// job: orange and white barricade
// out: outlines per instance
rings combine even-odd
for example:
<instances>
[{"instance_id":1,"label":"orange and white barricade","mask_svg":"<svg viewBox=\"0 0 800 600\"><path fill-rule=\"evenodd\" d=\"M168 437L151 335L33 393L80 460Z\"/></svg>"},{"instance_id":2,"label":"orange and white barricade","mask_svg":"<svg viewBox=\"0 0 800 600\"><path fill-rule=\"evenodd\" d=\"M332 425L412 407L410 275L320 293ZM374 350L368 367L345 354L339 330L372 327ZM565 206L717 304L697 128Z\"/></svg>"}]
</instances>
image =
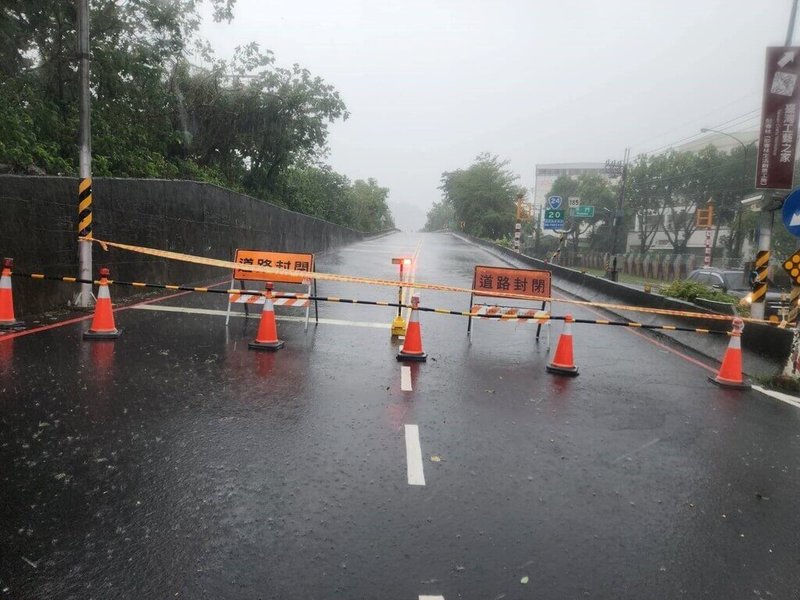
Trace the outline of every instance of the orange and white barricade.
<instances>
[{"instance_id":1,"label":"orange and white barricade","mask_svg":"<svg viewBox=\"0 0 800 600\"><path fill-rule=\"evenodd\" d=\"M284 283L304 286L305 292L275 292L280 297L272 297L273 307L305 308L305 329L307 330L310 317L311 295L316 296L316 280L295 276L255 272L247 269L248 265L262 266L314 272L314 255L307 253L293 253L266 251L244 250L237 249L234 261L243 266L234 270L229 289L234 290L237 280L243 286L248 282L255 281ZM228 296L226 316L226 326L229 322L232 305L237 304L262 306L265 302L265 295L231 291ZM314 299L315 318L318 322L318 303Z\"/></svg>"},{"instance_id":2,"label":"orange and white barricade","mask_svg":"<svg viewBox=\"0 0 800 600\"><path fill-rule=\"evenodd\" d=\"M475 326L472 319L500 321L512 321L517 324L527 325L536 325L536 340L540 338L542 327L547 327L548 348L550 344L550 314L548 307L551 294L551 271L519 269L479 265L475 267L470 304L470 314L467 331L471 342L473 339ZM502 294L511 294L531 297L530 303L539 304L539 308L528 306L505 306L493 303L476 302L476 298L486 297L503 298ZM526 299L515 299L504 298L503 302L526 302Z\"/></svg>"}]
</instances>

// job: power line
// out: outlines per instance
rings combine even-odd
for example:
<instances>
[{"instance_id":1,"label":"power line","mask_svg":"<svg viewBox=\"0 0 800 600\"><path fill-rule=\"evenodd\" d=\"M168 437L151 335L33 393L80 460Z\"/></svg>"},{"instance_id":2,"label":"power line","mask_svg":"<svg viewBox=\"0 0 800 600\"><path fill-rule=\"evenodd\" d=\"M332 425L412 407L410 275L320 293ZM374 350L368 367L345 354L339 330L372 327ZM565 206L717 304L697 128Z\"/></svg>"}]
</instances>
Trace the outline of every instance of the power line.
<instances>
[{"instance_id":1,"label":"power line","mask_svg":"<svg viewBox=\"0 0 800 600\"><path fill-rule=\"evenodd\" d=\"M758 117L756 113L760 113L761 108L757 108L743 114L728 120L709 128L710 129L719 129L724 130L739 126L744 123ZM699 132L658 147L641 153L642 154L653 154L673 147L682 143L695 140L706 135L704 132Z\"/></svg>"},{"instance_id":2,"label":"power line","mask_svg":"<svg viewBox=\"0 0 800 600\"><path fill-rule=\"evenodd\" d=\"M638 148L653 140L662 138L666 135L670 134L677 130L696 124L697 120L701 120L713 116L738 103L745 99L749 99L755 95L751 93L740 97L717 109L708 112L690 121L684 123L678 126L655 136L640 141L632 145L633 148Z\"/></svg>"}]
</instances>

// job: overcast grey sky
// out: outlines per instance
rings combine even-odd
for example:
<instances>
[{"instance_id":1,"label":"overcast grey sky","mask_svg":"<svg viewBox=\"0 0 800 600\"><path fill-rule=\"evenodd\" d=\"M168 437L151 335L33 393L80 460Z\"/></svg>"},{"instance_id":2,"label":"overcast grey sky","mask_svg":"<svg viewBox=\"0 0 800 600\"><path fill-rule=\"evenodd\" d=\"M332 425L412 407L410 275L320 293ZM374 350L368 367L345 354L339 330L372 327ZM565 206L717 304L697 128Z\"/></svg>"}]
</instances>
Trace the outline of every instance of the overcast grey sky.
<instances>
[{"instance_id":1,"label":"overcast grey sky","mask_svg":"<svg viewBox=\"0 0 800 600\"><path fill-rule=\"evenodd\" d=\"M238 0L232 24L216 24L206 17L202 31L220 57L229 57L234 47L254 40L274 52L278 65L299 63L340 90L352 117L331 127L329 164L352 179L372 177L391 190L390 205L400 228L419 229L431 204L440 198L438 187L442 172L468 166L476 155L486 150L508 160L524 186L533 188L536 163L620 160L627 145L634 154L654 150L696 134L700 127L720 127L731 132L757 128L766 46L784 44L792 0L403 0L304 0L288 1Z\"/></svg>"}]
</instances>

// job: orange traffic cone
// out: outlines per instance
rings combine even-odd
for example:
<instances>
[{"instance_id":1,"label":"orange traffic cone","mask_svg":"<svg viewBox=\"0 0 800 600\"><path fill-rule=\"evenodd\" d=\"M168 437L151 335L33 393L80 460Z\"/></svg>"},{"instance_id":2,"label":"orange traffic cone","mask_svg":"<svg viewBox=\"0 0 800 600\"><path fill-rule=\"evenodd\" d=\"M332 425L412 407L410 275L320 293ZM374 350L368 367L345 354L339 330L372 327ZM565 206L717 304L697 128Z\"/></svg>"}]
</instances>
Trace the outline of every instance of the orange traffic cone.
<instances>
[{"instance_id":1,"label":"orange traffic cone","mask_svg":"<svg viewBox=\"0 0 800 600\"><path fill-rule=\"evenodd\" d=\"M272 283L267 283L266 287L265 300L256 339L248 344L248 349L265 350L275 351L284 347L285 342L277 338L277 329L273 303L272 298Z\"/></svg>"},{"instance_id":2,"label":"orange traffic cone","mask_svg":"<svg viewBox=\"0 0 800 600\"><path fill-rule=\"evenodd\" d=\"M13 259L9 258L5 258L3 262L2 275L0 275L0 329L9 329L20 325L23 323L17 320L14 315L13 296L11 278L11 270L13 267Z\"/></svg>"},{"instance_id":3,"label":"orange traffic cone","mask_svg":"<svg viewBox=\"0 0 800 600\"><path fill-rule=\"evenodd\" d=\"M733 328L730 341L725 353L718 375L715 377L709 377L710 381L722 387L731 389L746 390L751 388L750 383L744 380L742 374L741 335L744 327L744 323L742 319L738 317L733 320Z\"/></svg>"},{"instance_id":4,"label":"orange traffic cone","mask_svg":"<svg viewBox=\"0 0 800 600\"><path fill-rule=\"evenodd\" d=\"M565 316L563 329L559 339L553 360L546 367L547 372L567 376L578 376L578 369L574 364L573 351L573 343L571 329L574 318L570 313Z\"/></svg>"},{"instance_id":5,"label":"orange traffic cone","mask_svg":"<svg viewBox=\"0 0 800 600\"><path fill-rule=\"evenodd\" d=\"M398 361L409 361L424 362L427 358L427 354L423 351L420 327L418 313L419 295L415 294L411 300L412 307L410 316L403 345L396 357Z\"/></svg>"},{"instance_id":6,"label":"orange traffic cone","mask_svg":"<svg viewBox=\"0 0 800 600\"><path fill-rule=\"evenodd\" d=\"M90 329L83 333L83 338L90 340L115 339L119 337L120 332L115 326L112 304L108 284L109 269L106 266L99 269L100 280L94 315Z\"/></svg>"}]
</instances>

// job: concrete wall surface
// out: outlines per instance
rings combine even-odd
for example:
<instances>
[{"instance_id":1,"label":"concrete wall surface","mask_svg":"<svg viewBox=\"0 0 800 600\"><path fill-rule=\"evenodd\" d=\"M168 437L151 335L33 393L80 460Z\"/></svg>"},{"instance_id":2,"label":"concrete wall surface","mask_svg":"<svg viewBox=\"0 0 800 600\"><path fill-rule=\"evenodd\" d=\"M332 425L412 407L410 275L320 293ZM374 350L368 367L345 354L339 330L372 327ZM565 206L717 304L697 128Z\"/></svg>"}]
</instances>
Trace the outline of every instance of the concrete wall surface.
<instances>
[{"instance_id":1,"label":"concrete wall surface","mask_svg":"<svg viewBox=\"0 0 800 600\"><path fill-rule=\"evenodd\" d=\"M305 252L318 252L363 239L363 233L285 209L214 185L188 181L97 178L93 181L94 238L221 259L232 260L236 248ZM77 178L0 175L0 254L15 258L15 271L75 276L77 272ZM93 269L95 277L99 266L108 266L114 279L177 284L224 280L230 273L217 268L174 261L113 249L106 252L96 245L93 251ZM78 286L56 282L41 282L14 278L14 291L18 317L65 307L78 290ZM136 292L128 288L118 287L113 290L115 298Z\"/></svg>"}]
</instances>

